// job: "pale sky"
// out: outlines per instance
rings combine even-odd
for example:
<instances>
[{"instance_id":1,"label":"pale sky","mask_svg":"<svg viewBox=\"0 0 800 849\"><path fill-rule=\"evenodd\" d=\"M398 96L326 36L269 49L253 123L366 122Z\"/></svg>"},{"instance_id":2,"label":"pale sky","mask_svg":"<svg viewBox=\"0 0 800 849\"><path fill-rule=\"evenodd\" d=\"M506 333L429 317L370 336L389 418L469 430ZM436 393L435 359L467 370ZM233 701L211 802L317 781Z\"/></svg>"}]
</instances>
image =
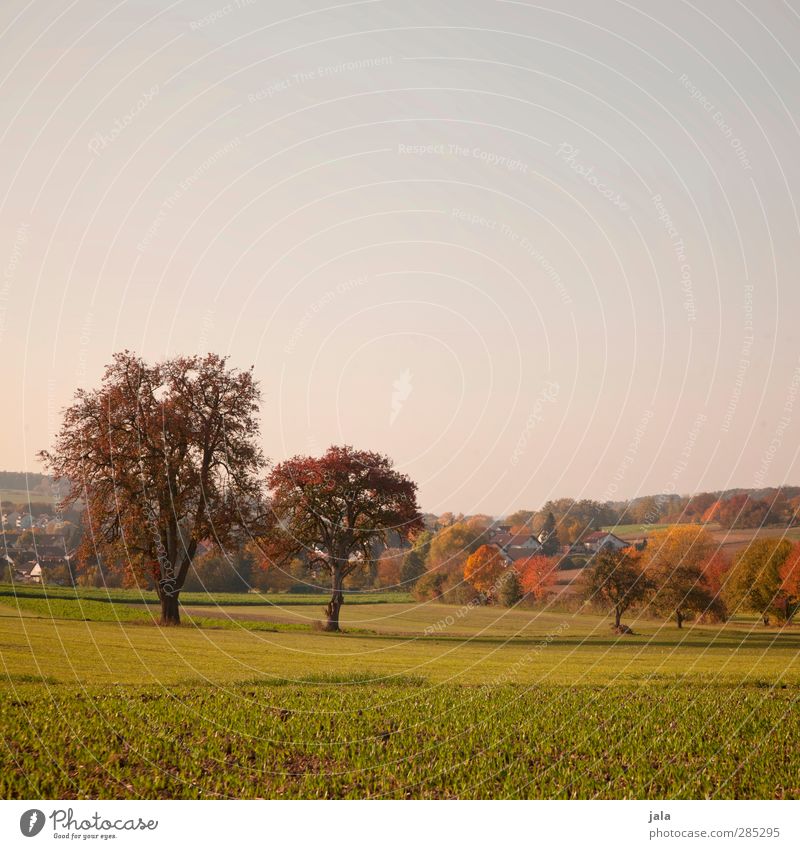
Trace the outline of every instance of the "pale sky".
<instances>
[{"instance_id":1,"label":"pale sky","mask_svg":"<svg viewBox=\"0 0 800 849\"><path fill-rule=\"evenodd\" d=\"M127 347L149 358L211 350L229 354L234 365L254 366L264 391L262 430L265 452L275 461L342 442L386 452L419 483L422 508L500 514L562 496L619 499L643 494L800 483L799 223L800 7L797 2L567 2L387 0L348 3L247 0L167 3L162 0L3 0L0 16L0 80L4 117L0 131L0 341L5 373L0 469L39 471L35 453L48 445L75 388L94 386L113 352Z\"/></svg>"}]
</instances>

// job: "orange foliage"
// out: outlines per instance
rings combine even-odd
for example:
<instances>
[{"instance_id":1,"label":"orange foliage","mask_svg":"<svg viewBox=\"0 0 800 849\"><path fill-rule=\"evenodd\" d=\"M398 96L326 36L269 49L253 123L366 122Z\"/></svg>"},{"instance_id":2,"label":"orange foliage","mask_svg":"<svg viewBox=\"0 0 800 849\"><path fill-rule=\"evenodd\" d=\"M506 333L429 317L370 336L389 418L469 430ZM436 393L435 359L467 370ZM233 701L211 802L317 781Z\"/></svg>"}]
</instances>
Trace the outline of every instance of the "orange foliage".
<instances>
[{"instance_id":1,"label":"orange foliage","mask_svg":"<svg viewBox=\"0 0 800 849\"><path fill-rule=\"evenodd\" d=\"M553 591L557 576L558 558L538 554L518 561L515 564L523 591L537 600L543 599Z\"/></svg>"},{"instance_id":2,"label":"orange foliage","mask_svg":"<svg viewBox=\"0 0 800 849\"><path fill-rule=\"evenodd\" d=\"M787 605L795 605L800 598L800 542L796 542L785 560L781 565L779 569L779 574L781 581L780 592Z\"/></svg>"},{"instance_id":3,"label":"orange foliage","mask_svg":"<svg viewBox=\"0 0 800 849\"><path fill-rule=\"evenodd\" d=\"M506 564L497 546L484 544L467 559L464 569L464 579L468 582L479 592L491 595L496 588L501 577L505 571Z\"/></svg>"}]
</instances>

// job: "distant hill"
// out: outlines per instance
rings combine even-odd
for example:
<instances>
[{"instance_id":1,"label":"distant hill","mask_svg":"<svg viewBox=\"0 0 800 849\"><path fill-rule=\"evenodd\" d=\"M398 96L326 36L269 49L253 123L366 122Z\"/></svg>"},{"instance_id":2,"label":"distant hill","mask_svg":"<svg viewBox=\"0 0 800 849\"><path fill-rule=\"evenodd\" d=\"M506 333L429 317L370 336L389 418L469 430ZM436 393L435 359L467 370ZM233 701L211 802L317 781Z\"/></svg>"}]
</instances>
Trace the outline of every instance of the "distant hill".
<instances>
[{"instance_id":1,"label":"distant hill","mask_svg":"<svg viewBox=\"0 0 800 849\"><path fill-rule=\"evenodd\" d=\"M53 503L52 481L51 477L43 474L35 473L0 471L0 500L13 502L14 504L37 503Z\"/></svg>"},{"instance_id":2,"label":"distant hill","mask_svg":"<svg viewBox=\"0 0 800 849\"><path fill-rule=\"evenodd\" d=\"M35 473L0 471L0 489L24 490L31 489L43 490L45 486L49 487L51 478L47 475Z\"/></svg>"}]
</instances>

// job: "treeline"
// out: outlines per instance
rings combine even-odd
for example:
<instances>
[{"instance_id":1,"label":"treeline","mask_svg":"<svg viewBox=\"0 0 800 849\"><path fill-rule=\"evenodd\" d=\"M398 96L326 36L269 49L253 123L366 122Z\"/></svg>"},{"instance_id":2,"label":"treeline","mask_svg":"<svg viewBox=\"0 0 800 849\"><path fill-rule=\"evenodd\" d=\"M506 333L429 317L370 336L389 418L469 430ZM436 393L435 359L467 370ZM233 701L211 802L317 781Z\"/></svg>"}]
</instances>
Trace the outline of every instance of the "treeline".
<instances>
[{"instance_id":1,"label":"treeline","mask_svg":"<svg viewBox=\"0 0 800 849\"><path fill-rule=\"evenodd\" d=\"M630 632L621 619L630 610L649 617L673 619L680 629L685 621L723 622L740 613L756 614L767 626L773 618L789 624L800 606L800 543L778 538L757 538L732 558L722 551L707 531L700 526L682 525L653 532L645 543L617 550L607 548L590 557L577 579L577 591L568 594L572 603L612 614L617 633ZM506 606L566 603L557 584L559 571L572 566L570 558L536 553L509 564L498 547L482 541L478 526L469 522L453 526L433 539L428 546L428 571L417 581L414 590L415 597L473 606L491 604Z\"/></svg>"},{"instance_id":2,"label":"treeline","mask_svg":"<svg viewBox=\"0 0 800 849\"><path fill-rule=\"evenodd\" d=\"M675 619L679 628L689 618L719 622L741 613L756 614L767 626L773 617L787 623L791 622L800 604L800 543L782 539L763 538L754 540L732 559L718 547L708 533L700 527L677 526L652 534L643 549L630 548L619 551L601 551L582 575L583 598L587 604L613 612L617 631L629 631L621 622L622 616L630 609Z\"/></svg>"},{"instance_id":3,"label":"treeline","mask_svg":"<svg viewBox=\"0 0 800 849\"><path fill-rule=\"evenodd\" d=\"M783 487L755 490L734 490L702 493L686 496L671 494L645 496L624 502L602 502L564 498L547 501L540 510L517 510L504 520L516 532L526 529L537 533L541 530L548 515L552 513L556 519L558 538L563 544L577 542L591 530L619 525L717 524L723 528L748 529L773 526L788 527L796 525L800 519L800 487Z\"/></svg>"},{"instance_id":4,"label":"treeline","mask_svg":"<svg viewBox=\"0 0 800 849\"><path fill-rule=\"evenodd\" d=\"M51 485L51 478L47 475L36 473L0 471L0 491L9 489L14 490L35 490L38 492L42 492Z\"/></svg>"}]
</instances>

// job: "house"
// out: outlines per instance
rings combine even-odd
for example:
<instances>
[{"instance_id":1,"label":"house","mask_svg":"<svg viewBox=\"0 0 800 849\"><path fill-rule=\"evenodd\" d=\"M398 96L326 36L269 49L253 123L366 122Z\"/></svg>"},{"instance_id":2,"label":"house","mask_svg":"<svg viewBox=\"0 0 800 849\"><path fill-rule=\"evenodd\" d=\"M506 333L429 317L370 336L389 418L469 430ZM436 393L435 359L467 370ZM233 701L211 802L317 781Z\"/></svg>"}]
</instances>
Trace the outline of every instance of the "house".
<instances>
[{"instance_id":1,"label":"house","mask_svg":"<svg viewBox=\"0 0 800 849\"><path fill-rule=\"evenodd\" d=\"M491 538L492 543L503 549L518 548L523 548L527 550L531 553L541 550L542 546L537 538L533 533L525 532L514 534L506 531L494 534Z\"/></svg>"},{"instance_id":2,"label":"house","mask_svg":"<svg viewBox=\"0 0 800 849\"><path fill-rule=\"evenodd\" d=\"M583 538L582 542L585 549L592 553L597 553L604 549L609 549L617 551L629 547L630 543L618 537L613 533L605 531L594 531Z\"/></svg>"},{"instance_id":3,"label":"house","mask_svg":"<svg viewBox=\"0 0 800 849\"><path fill-rule=\"evenodd\" d=\"M29 573L30 579L35 583L41 583L42 581L43 571L41 565L37 562L33 567Z\"/></svg>"},{"instance_id":4,"label":"house","mask_svg":"<svg viewBox=\"0 0 800 849\"><path fill-rule=\"evenodd\" d=\"M491 537L490 544L494 545L499 549L507 564L523 558L532 556L542 551L542 546L534 534L527 532L515 534L506 531L497 533Z\"/></svg>"}]
</instances>

